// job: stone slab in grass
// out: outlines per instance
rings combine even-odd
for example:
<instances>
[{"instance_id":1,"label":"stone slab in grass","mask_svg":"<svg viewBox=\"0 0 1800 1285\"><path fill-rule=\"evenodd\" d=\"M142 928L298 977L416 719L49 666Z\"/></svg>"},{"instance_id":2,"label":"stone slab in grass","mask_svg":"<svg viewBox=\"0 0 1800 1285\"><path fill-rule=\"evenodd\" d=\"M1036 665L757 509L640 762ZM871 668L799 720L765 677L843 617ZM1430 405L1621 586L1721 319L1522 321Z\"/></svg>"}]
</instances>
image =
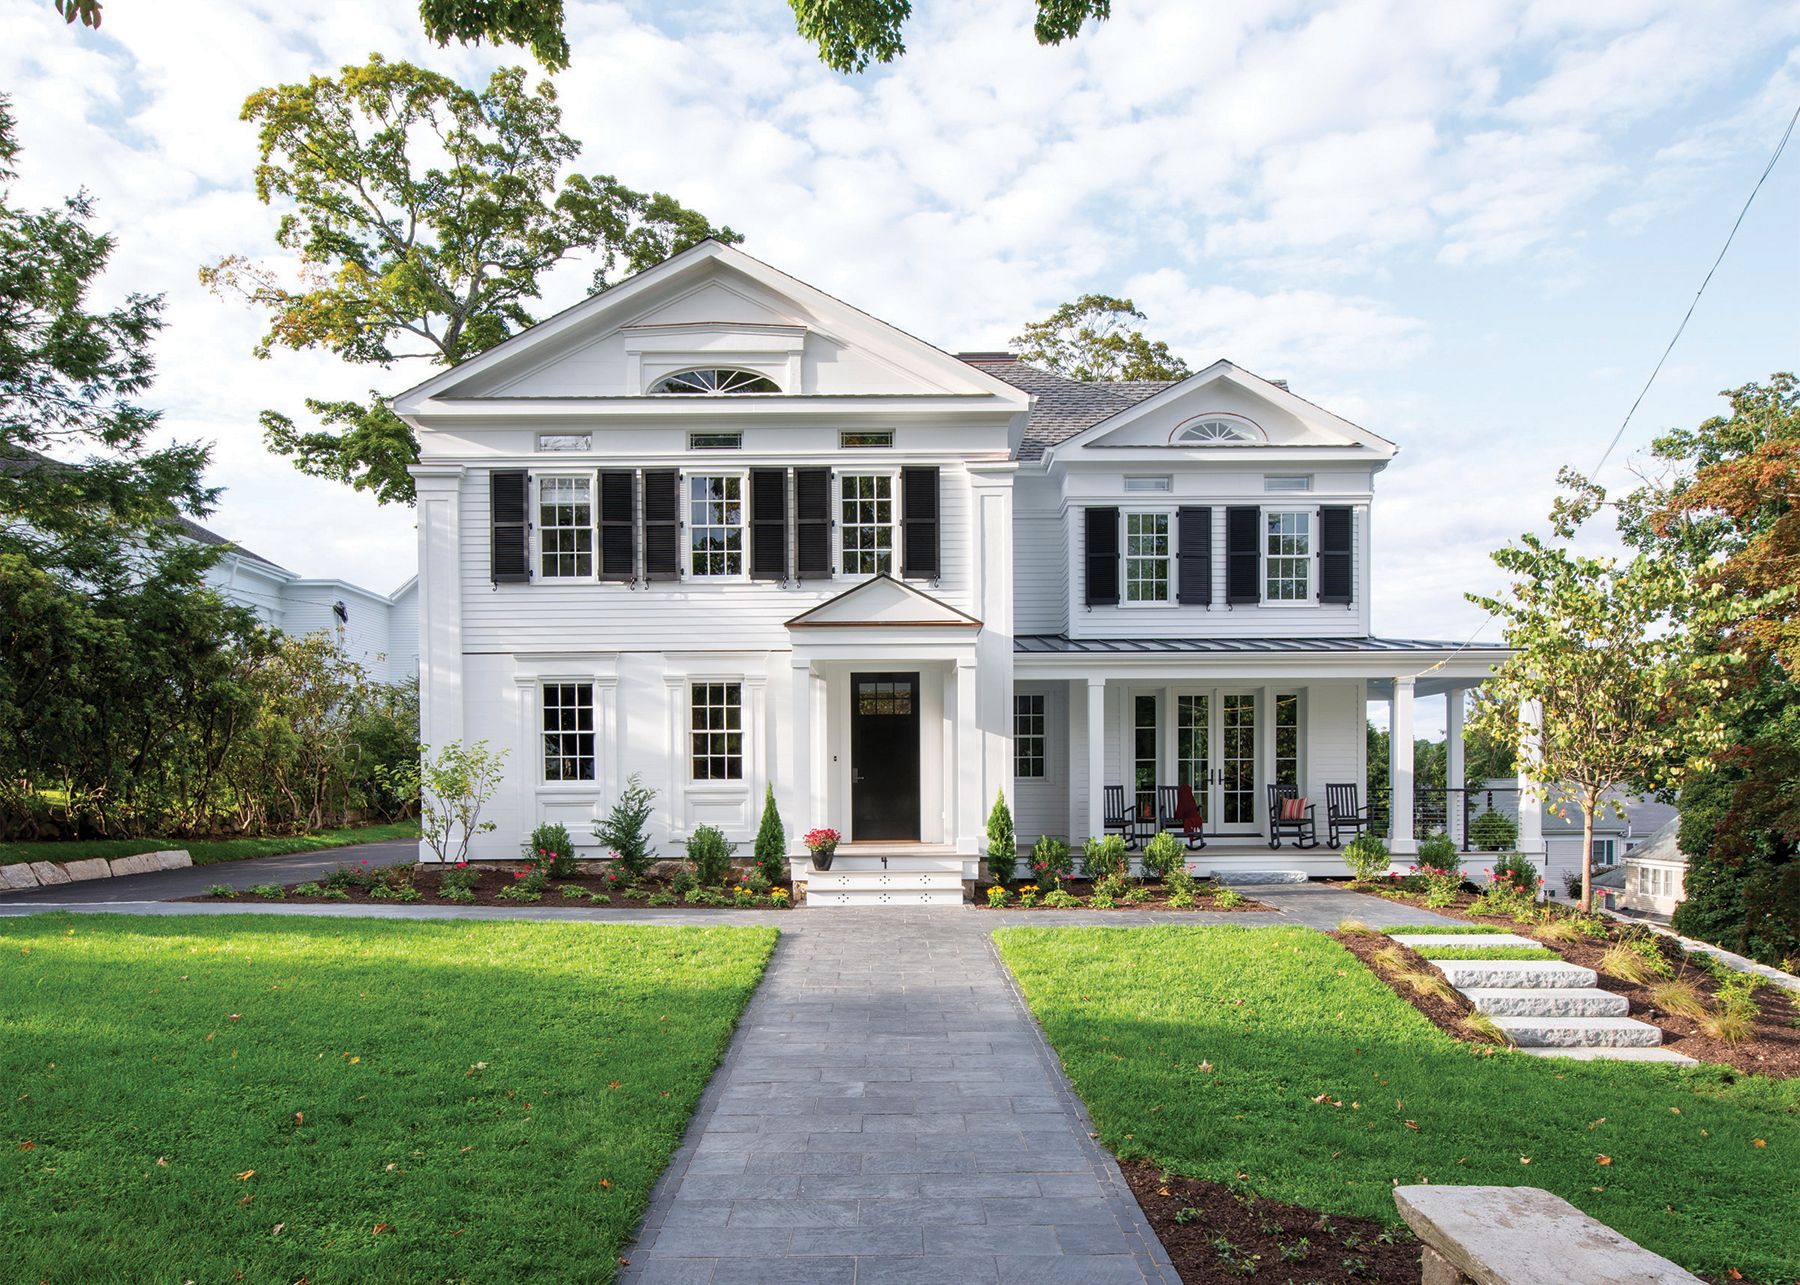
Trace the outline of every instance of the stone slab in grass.
<instances>
[{"instance_id":1,"label":"stone slab in grass","mask_svg":"<svg viewBox=\"0 0 1800 1285\"><path fill-rule=\"evenodd\" d=\"M0 864L0 889L24 890L39 886L39 882L29 863Z\"/></svg>"},{"instance_id":2,"label":"stone slab in grass","mask_svg":"<svg viewBox=\"0 0 1800 1285\"><path fill-rule=\"evenodd\" d=\"M187 850L165 850L147 854L155 858L160 869L167 870L186 868L192 867L193 863L191 856Z\"/></svg>"},{"instance_id":3,"label":"stone slab in grass","mask_svg":"<svg viewBox=\"0 0 1800 1285\"><path fill-rule=\"evenodd\" d=\"M45 861L30 862L30 867L40 886L51 886L69 883L71 879L67 872L60 866L53 862Z\"/></svg>"},{"instance_id":4,"label":"stone slab in grass","mask_svg":"<svg viewBox=\"0 0 1800 1285\"><path fill-rule=\"evenodd\" d=\"M162 866L153 853L142 853L110 859L109 866L113 877L146 873L155 873L161 870Z\"/></svg>"},{"instance_id":5,"label":"stone slab in grass","mask_svg":"<svg viewBox=\"0 0 1800 1285\"><path fill-rule=\"evenodd\" d=\"M1620 1017L1628 1015L1629 1003L1625 995L1598 988L1473 988L1463 992L1477 1011L1492 1016L1605 1016Z\"/></svg>"},{"instance_id":6,"label":"stone slab in grass","mask_svg":"<svg viewBox=\"0 0 1800 1285\"><path fill-rule=\"evenodd\" d=\"M78 882L111 877L112 872L108 860L104 858L88 858L63 863L63 868L72 880Z\"/></svg>"},{"instance_id":7,"label":"stone slab in grass","mask_svg":"<svg viewBox=\"0 0 1800 1285\"><path fill-rule=\"evenodd\" d=\"M1448 947L1464 949L1540 948L1540 943L1533 939L1510 933L1484 934L1432 934L1409 931L1404 933L1389 934L1394 942L1415 950L1434 947Z\"/></svg>"},{"instance_id":8,"label":"stone slab in grass","mask_svg":"<svg viewBox=\"0 0 1800 1285\"><path fill-rule=\"evenodd\" d=\"M1518 1047L1658 1047L1661 1043L1661 1030L1653 1025L1627 1017L1613 1016L1537 1016L1495 1015L1491 1020Z\"/></svg>"}]
</instances>

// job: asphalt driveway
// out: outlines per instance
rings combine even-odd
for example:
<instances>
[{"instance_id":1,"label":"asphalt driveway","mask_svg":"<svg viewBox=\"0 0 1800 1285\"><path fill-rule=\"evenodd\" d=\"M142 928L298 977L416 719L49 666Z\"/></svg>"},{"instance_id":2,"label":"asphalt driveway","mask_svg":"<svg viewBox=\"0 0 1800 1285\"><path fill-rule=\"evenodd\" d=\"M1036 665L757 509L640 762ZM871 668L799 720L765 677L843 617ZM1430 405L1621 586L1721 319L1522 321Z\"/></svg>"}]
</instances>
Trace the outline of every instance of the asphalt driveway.
<instances>
[{"instance_id":1,"label":"asphalt driveway","mask_svg":"<svg viewBox=\"0 0 1800 1285\"><path fill-rule=\"evenodd\" d=\"M20 891L0 891L0 907L52 902L56 905L167 901L201 894L217 883L241 890L260 883L290 883L320 878L339 866L367 863L372 867L394 865L416 860L419 844L417 839L400 839L360 845L211 864L182 869L65 884Z\"/></svg>"}]
</instances>

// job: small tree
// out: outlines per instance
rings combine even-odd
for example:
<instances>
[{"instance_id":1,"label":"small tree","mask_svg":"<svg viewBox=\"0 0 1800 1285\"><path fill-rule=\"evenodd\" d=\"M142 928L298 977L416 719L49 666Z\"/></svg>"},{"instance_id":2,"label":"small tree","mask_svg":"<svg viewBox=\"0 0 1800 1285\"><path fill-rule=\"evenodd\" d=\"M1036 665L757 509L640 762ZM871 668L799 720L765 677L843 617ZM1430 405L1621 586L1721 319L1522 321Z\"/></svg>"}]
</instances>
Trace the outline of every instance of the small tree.
<instances>
[{"instance_id":1,"label":"small tree","mask_svg":"<svg viewBox=\"0 0 1800 1285\"><path fill-rule=\"evenodd\" d=\"M1040 882L1047 881L1058 887L1071 876L1073 868L1073 858L1069 843L1053 836L1046 835L1040 837L1033 848L1030 862L1033 879Z\"/></svg>"},{"instance_id":2,"label":"small tree","mask_svg":"<svg viewBox=\"0 0 1800 1285\"><path fill-rule=\"evenodd\" d=\"M493 831L497 823L479 819L482 808L495 792L503 777L504 750L492 751L484 740L468 745L454 741L434 752L426 745L418 772L421 803L421 835L439 863L466 862L469 845L476 835Z\"/></svg>"},{"instance_id":3,"label":"small tree","mask_svg":"<svg viewBox=\"0 0 1800 1285\"><path fill-rule=\"evenodd\" d=\"M616 857L623 868L633 879L642 878L648 871L652 855L646 829L656 791L643 785L639 774L633 773L628 778L625 785L604 821L595 824L594 837Z\"/></svg>"},{"instance_id":4,"label":"small tree","mask_svg":"<svg viewBox=\"0 0 1800 1285\"><path fill-rule=\"evenodd\" d=\"M686 850L700 887L712 887L724 885L729 878L736 847L717 827L703 824L695 829L687 841Z\"/></svg>"},{"instance_id":5,"label":"small tree","mask_svg":"<svg viewBox=\"0 0 1800 1285\"><path fill-rule=\"evenodd\" d=\"M1592 843L1595 817L1605 808L1619 809L1608 793L1621 785L1637 790L1673 790L1693 771L1704 770L1727 734L1720 701L1729 657L1701 647L1691 626L1720 624L1730 615L1719 588L1698 585L1674 560L1640 555L1622 566L1616 558L1575 555L1567 546L1577 529L1605 503L1604 490L1567 468L1558 475L1566 491L1552 510L1554 543L1529 533L1492 556L1514 578L1508 597L1468 597L1504 621L1510 655L1487 686L1492 699L1475 703L1476 729L1494 737L1516 730L1520 708L1535 700L1542 710L1536 745L1522 745L1519 764L1531 785L1522 807L1548 796L1555 805L1574 803L1582 814L1582 905L1592 904Z\"/></svg>"},{"instance_id":6,"label":"small tree","mask_svg":"<svg viewBox=\"0 0 1800 1285\"><path fill-rule=\"evenodd\" d=\"M1174 870L1178 868L1186 868L1184 844L1173 832L1159 831L1146 845L1143 856L1144 869L1165 882Z\"/></svg>"},{"instance_id":7,"label":"small tree","mask_svg":"<svg viewBox=\"0 0 1800 1285\"><path fill-rule=\"evenodd\" d=\"M785 832L771 784L765 787L765 802L754 847L756 869L772 884L779 882L786 873L787 858Z\"/></svg>"},{"instance_id":8,"label":"small tree","mask_svg":"<svg viewBox=\"0 0 1800 1285\"><path fill-rule=\"evenodd\" d=\"M1122 876L1128 867L1127 852L1123 837L1117 834L1109 834L1102 837L1090 837L1084 845L1083 862L1083 874L1091 881L1097 882L1109 876Z\"/></svg>"},{"instance_id":9,"label":"small tree","mask_svg":"<svg viewBox=\"0 0 1800 1285\"><path fill-rule=\"evenodd\" d=\"M987 863L991 882L1003 885L1009 883L1016 873L1017 857L1016 838L1013 821L1002 791L997 793L996 801L987 820Z\"/></svg>"}]
</instances>

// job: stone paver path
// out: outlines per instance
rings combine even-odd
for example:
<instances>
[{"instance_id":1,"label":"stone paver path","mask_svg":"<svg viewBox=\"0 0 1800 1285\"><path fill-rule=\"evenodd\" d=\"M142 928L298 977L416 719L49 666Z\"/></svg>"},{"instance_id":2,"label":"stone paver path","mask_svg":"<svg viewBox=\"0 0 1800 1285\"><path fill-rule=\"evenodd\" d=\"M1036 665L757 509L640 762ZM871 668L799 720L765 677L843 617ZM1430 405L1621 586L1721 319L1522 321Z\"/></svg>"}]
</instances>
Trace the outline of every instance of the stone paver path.
<instances>
[{"instance_id":1,"label":"stone paver path","mask_svg":"<svg viewBox=\"0 0 1800 1285\"><path fill-rule=\"evenodd\" d=\"M1088 1137L1089 1123L988 941L994 920L979 912L885 911L795 914L722 1066L657 1190L625 1282L943 1282L947 1285L1174 1282L1177 1278L1110 1156Z\"/></svg>"}]
</instances>

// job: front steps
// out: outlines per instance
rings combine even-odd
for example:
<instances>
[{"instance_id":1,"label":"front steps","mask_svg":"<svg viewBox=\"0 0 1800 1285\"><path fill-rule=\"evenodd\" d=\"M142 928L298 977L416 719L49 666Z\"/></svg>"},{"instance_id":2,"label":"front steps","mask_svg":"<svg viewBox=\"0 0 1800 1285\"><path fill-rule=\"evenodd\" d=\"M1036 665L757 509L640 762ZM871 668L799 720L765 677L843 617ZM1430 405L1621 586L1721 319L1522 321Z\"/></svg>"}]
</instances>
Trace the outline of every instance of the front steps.
<instances>
[{"instance_id":1,"label":"front steps","mask_svg":"<svg viewBox=\"0 0 1800 1285\"><path fill-rule=\"evenodd\" d=\"M1307 883L1309 876L1302 870L1252 870L1214 869L1209 877L1213 883L1224 886L1290 885ZM1190 853L1190 864L1197 859Z\"/></svg>"},{"instance_id":2,"label":"front steps","mask_svg":"<svg viewBox=\"0 0 1800 1285\"><path fill-rule=\"evenodd\" d=\"M829 870L814 869L809 858L790 858L790 876L794 884L805 889L804 907L815 908L882 907L960 905L965 901L964 858L949 849L923 845L861 846L851 849L840 848Z\"/></svg>"},{"instance_id":3,"label":"front steps","mask_svg":"<svg viewBox=\"0 0 1800 1285\"><path fill-rule=\"evenodd\" d=\"M1539 1056L1564 1056L1583 1060L1610 1059L1692 1065L1696 1060L1663 1047L1660 1028L1630 1017L1626 997L1599 988L1594 970L1557 960L1474 959L1432 960L1445 977L1523 1053ZM1516 934L1435 934L1411 928L1390 934L1391 940L1428 956L1433 946L1499 950L1540 944Z\"/></svg>"}]
</instances>

